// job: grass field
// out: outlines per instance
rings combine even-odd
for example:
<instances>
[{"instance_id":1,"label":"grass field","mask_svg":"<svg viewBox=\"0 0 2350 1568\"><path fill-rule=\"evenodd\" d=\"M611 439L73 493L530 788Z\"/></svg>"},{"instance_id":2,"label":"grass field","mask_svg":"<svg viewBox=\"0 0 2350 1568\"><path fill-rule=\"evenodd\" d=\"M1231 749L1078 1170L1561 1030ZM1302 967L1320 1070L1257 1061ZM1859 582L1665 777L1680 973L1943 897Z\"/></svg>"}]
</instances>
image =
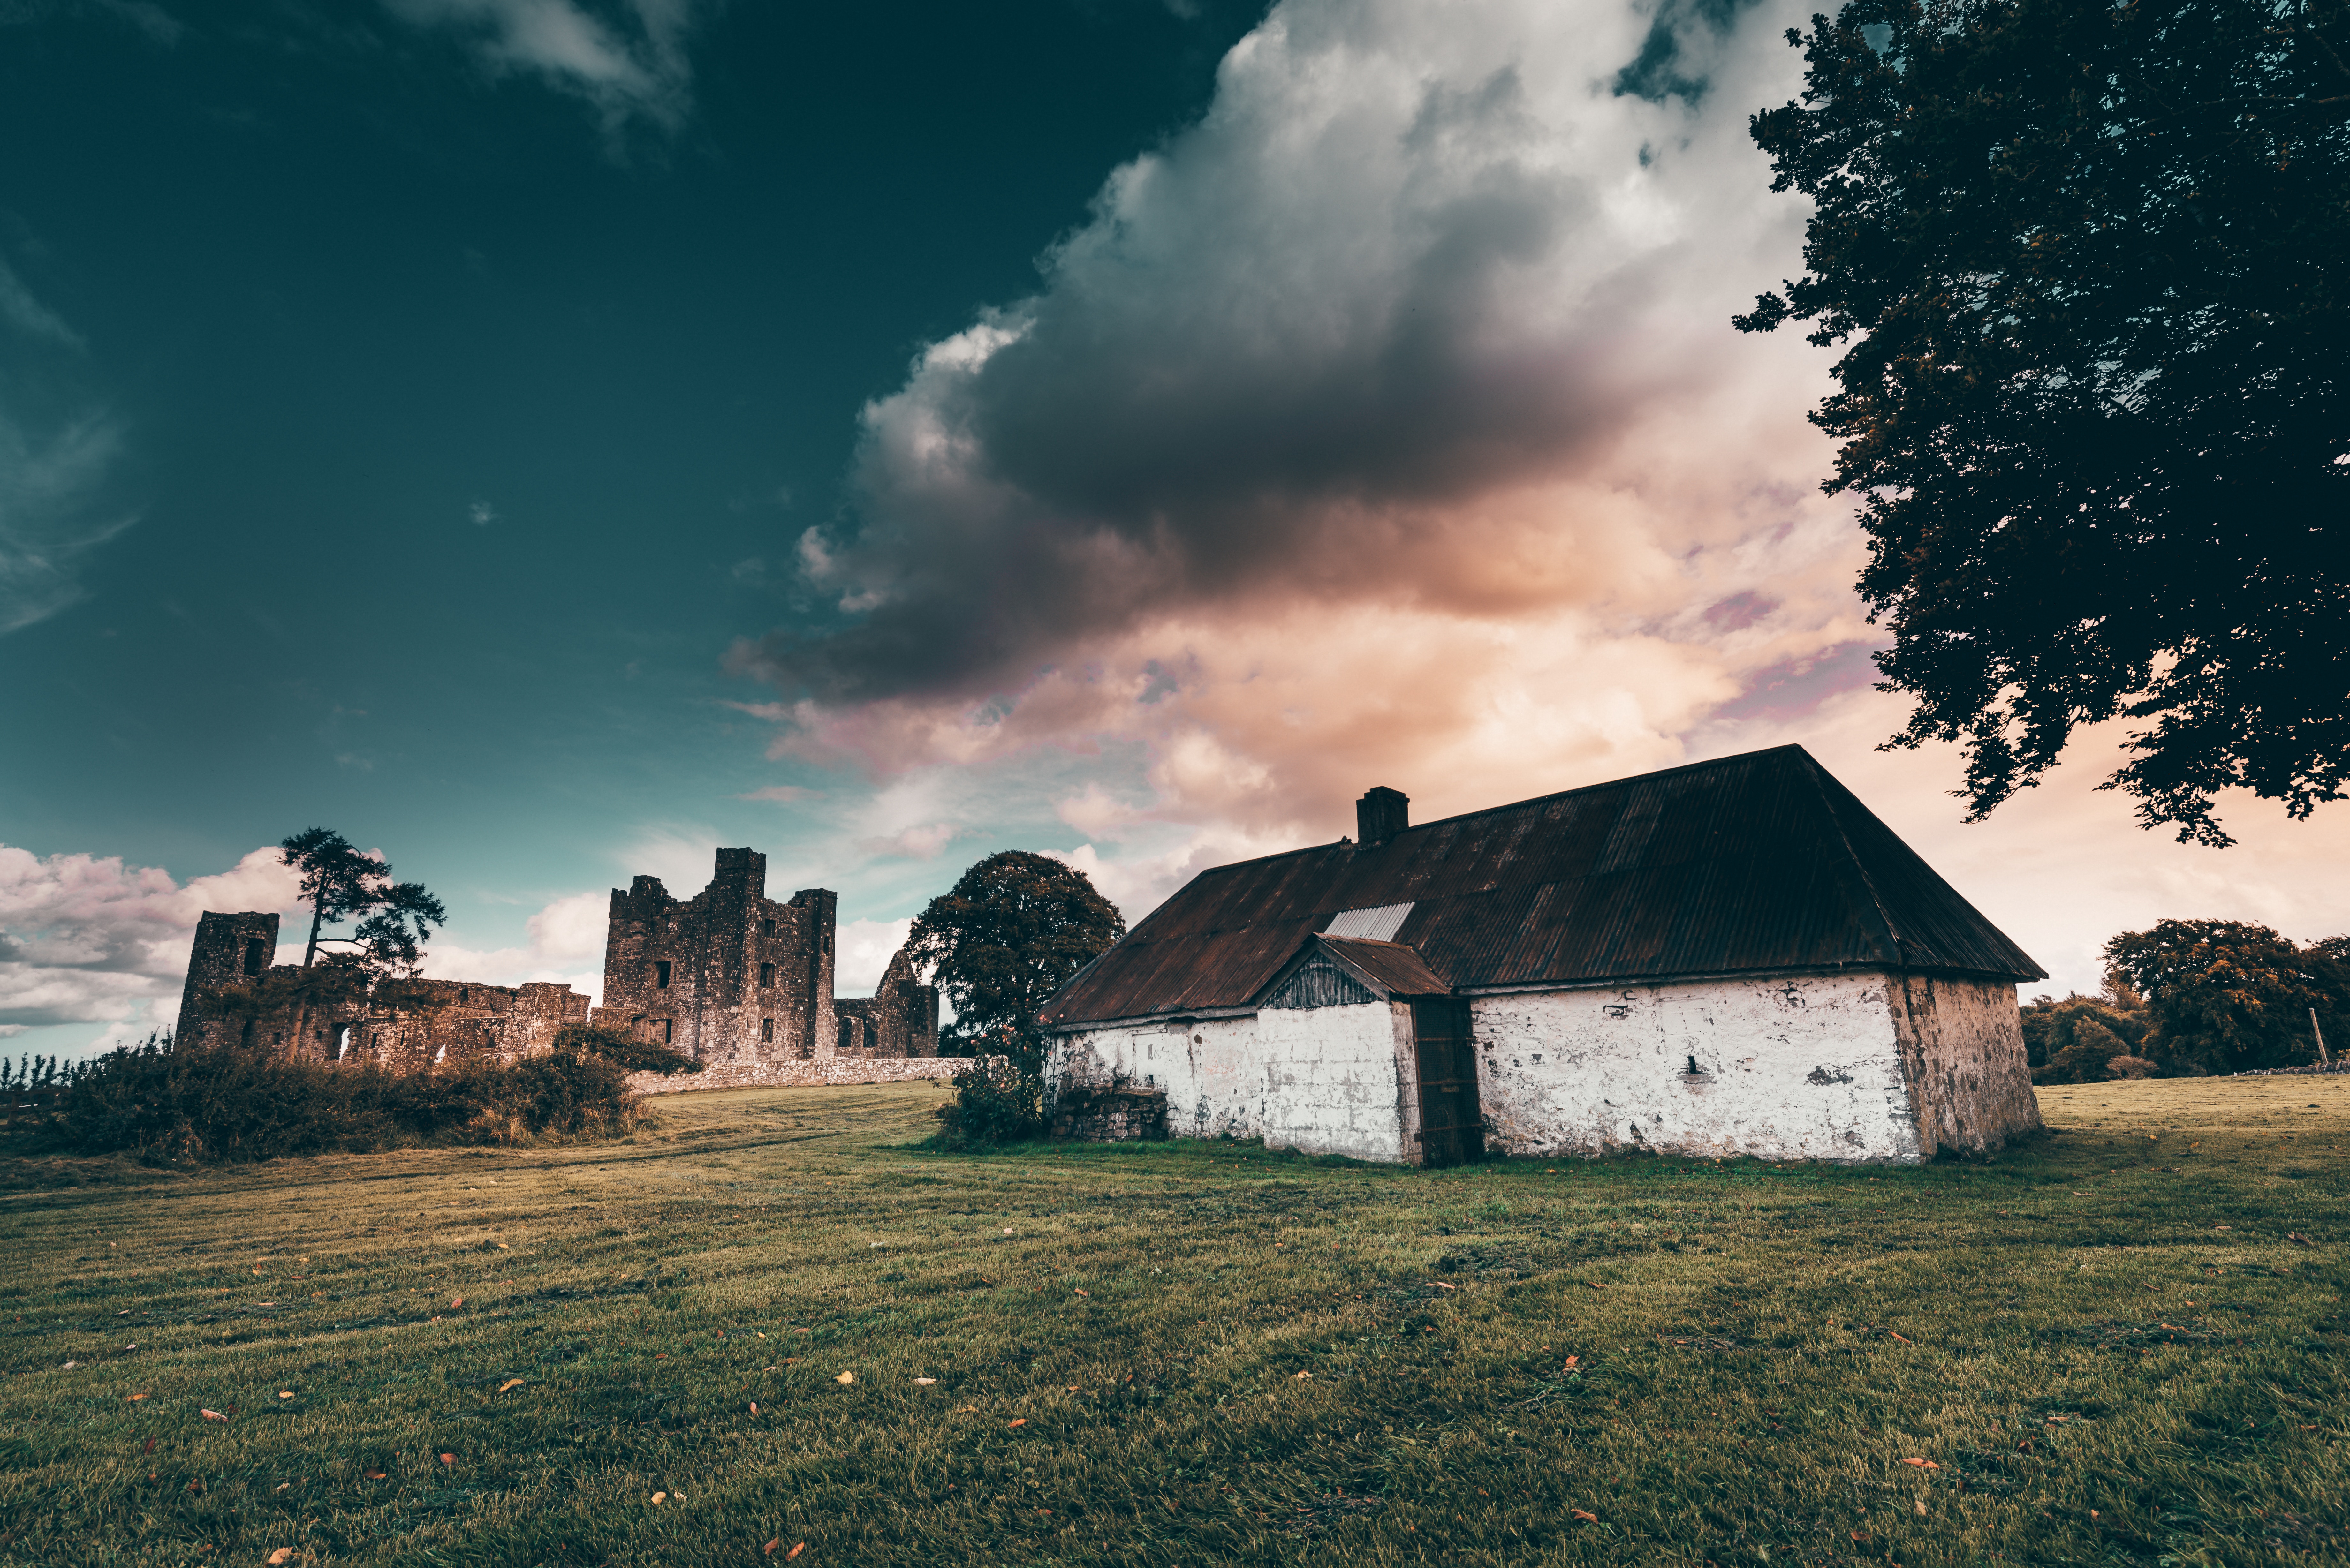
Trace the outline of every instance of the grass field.
<instances>
[{"instance_id":1,"label":"grass field","mask_svg":"<svg viewBox=\"0 0 2350 1568\"><path fill-rule=\"evenodd\" d=\"M40 1160L0 1164L0 1564L1294 1563L2251 1563L2350 1561L2342 1288L2350 1081L2137 1082L2043 1090L2054 1137L1991 1162L1883 1171L1665 1160L1509 1162L1444 1173L1316 1164L1226 1143L1040 1149L979 1157L919 1152L933 1086L706 1093L659 1102L651 1129L619 1146L327 1158L193 1175Z\"/></svg>"}]
</instances>

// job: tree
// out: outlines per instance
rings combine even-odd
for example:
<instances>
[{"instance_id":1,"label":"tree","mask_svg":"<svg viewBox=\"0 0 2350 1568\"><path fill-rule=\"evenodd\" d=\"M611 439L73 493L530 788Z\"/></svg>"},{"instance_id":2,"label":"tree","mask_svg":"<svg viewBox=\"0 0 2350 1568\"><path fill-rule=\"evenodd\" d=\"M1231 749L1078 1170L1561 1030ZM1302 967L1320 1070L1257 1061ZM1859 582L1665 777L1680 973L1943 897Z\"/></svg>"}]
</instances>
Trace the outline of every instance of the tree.
<instances>
[{"instance_id":1,"label":"tree","mask_svg":"<svg viewBox=\"0 0 2350 1568\"><path fill-rule=\"evenodd\" d=\"M338 832L313 826L286 838L281 845L281 862L300 872L300 897L312 907L313 917L303 965L306 971L317 962L321 945L347 946L355 950L328 958L384 972L413 973L420 964L430 928L446 924L445 907L420 883L392 883L389 862L359 851ZM356 917L359 921L348 938L322 937L322 929Z\"/></svg>"},{"instance_id":2,"label":"tree","mask_svg":"<svg viewBox=\"0 0 2350 1568\"><path fill-rule=\"evenodd\" d=\"M2214 846L2232 842L2211 815L2217 791L2242 785L2304 819L2316 803L2342 799L2350 746L2350 0L1857 0L1787 38L1806 51L1803 99L1753 116L1751 131L1777 171L1773 187L1813 198L1802 279L1760 297L1741 331L1811 320L1815 346L1846 345L1813 421L1842 441L1826 491L1856 493L1872 552L1858 588L1891 634L1879 689L1914 698L1911 720L1887 746L1963 742L1971 821L2052 767L2077 727L2122 715L2137 721L2127 762L2104 784L2135 796L2139 821Z\"/></svg>"},{"instance_id":3,"label":"tree","mask_svg":"<svg viewBox=\"0 0 2350 1568\"><path fill-rule=\"evenodd\" d=\"M1125 933L1124 918L1079 869L1046 856L1006 850L971 866L950 891L933 899L913 925L906 949L916 963L929 968L955 1015L941 1044L941 1054L972 1054L984 1037L991 1050L1009 1050L1023 1071L1033 1076L1042 1061L1035 1020L1047 1001L1079 971Z\"/></svg>"},{"instance_id":4,"label":"tree","mask_svg":"<svg viewBox=\"0 0 2350 1568\"><path fill-rule=\"evenodd\" d=\"M2312 1063L2317 1060L2310 1017L2313 1009L2338 1039L2334 1023L2350 1011L2350 964L2344 961L2340 937L2303 948L2267 927L2227 920L2165 920L2145 931L2122 933L2106 944L2106 958L2148 1002L2152 1022L2138 1054L2152 1058L2165 1075L2216 1074Z\"/></svg>"}]
</instances>

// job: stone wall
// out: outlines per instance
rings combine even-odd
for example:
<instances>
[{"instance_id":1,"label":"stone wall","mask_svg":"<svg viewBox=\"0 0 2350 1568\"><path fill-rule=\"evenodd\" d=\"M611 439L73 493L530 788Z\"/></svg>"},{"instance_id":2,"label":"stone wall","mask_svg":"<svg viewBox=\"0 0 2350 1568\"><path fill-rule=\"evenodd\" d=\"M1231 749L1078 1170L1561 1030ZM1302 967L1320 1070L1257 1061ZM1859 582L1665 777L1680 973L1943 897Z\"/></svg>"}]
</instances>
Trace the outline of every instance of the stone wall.
<instances>
[{"instance_id":1,"label":"stone wall","mask_svg":"<svg viewBox=\"0 0 2350 1568\"><path fill-rule=\"evenodd\" d=\"M1918 1126L1920 1147L1929 1156L1942 1148L1980 1153L2043 1127L2032 1084L2013 983L1913 975L1901 981L1895 1021L1913 1092L1912 1108Z\"/></svg>"},{"instance_id":2,"label":"stone wall","mask_svg":"<svg viewBox=\"0 0 2350 1568\"><path fill-rule=\"evenodd\" d=\"M1156 1140L1167 1137L1167 1095L1162 1089L1121 1087L1096 1089L1080 1087L1065 1090L1059 1097L1049 1127L1051 1137L1103 1142Z\"/></svg>"},{"instance_id":3,"label":"stone wall","mask_svg":"<svg viewBox=\"0 0 2350 1568\"><path fill-rule=\"evenodd\" d=\"M922 1058L875 1059L837 1058L710 1067L700 1073L666 1076L652 1073L631 1074L629 1085L640 1094L652 1095L735 1088L840 1085L931 1080L945 1081L983 1063L998 1071L1009 1065L1003 1057L967 1058L933 1056Z\"/></svg>"},{"instance_id":4,"label":"stone wall","mask_svg":"<svg viewBox=\"0 0 2350 1568\"><path fill-rule=\"evenodd\" d=\"M839 999L834 1003L838 1023L838 1054L869 1057L912 1057L936 1055L939 1021L939 992L935 986L920 984L910 954L902 947L891 961L872 998Z\"/></svg>"}]
</instances>

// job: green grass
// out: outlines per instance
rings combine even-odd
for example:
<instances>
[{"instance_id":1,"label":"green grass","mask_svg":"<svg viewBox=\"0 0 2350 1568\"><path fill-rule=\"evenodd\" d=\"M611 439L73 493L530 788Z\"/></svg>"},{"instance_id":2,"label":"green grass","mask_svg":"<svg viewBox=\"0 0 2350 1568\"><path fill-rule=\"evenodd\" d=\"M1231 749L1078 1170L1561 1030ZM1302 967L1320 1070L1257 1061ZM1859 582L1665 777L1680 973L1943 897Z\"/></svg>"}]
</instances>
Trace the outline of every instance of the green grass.
<instances>
[{"instance_id":1,"label":"green grass","mask_svg":"<svg viewBox=\"0 0 2350 1568\"><path fill-rule=\"evenodd\" d=\"M1523 1162L1436 1173L1312 1162L1215 1143L941 1155L912 1149L940 1094L931 1085L693 1094L659 1103L650 1130L621 1146L332 1157L190 1175L53 1160L0 1165L0 1564L312 1563L742 1564L935 1563L1966 1563L2339 1562L2350 1552L2341 1293L2350 1082L2288 1079L2116 1084L2043 1090L2055 1137L1989 1163L1875 1171L1676 1160Z\"/></svg>"}]
</instances>

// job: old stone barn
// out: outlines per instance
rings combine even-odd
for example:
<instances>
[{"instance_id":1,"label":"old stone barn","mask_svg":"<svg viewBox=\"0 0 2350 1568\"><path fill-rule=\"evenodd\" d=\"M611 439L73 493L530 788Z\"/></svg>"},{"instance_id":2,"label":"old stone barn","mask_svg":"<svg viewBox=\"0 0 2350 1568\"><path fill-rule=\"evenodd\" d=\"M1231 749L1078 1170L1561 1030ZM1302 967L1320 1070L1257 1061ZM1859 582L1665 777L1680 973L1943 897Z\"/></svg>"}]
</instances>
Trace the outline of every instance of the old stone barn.
<instances>
[{"instance_id":1,"label":"old stone barn","mask_svg":"<svg viewBox=\"0 0 2350 1568\"><path fill-rule=\"evenodd\" d=\"M192 948L176 1037L183 1044L241 1043L317 1060L371 1062L402 1072L546 1053L564 1027L593 1023L662 1043L705 1064L740 1068L795 1061L936 1056L938 992L920 983L901 951L871 999L835 999L836 894L806 888L783 903L765 898L765 857L747 848L718 850L711 884L689 900L672 898L657 877L637 877L628 891L612 891L600 1008L566 985L536 982L511 988L462 981L403 980L369 983L350 971L273 964L280 918L272 912L203 913Z\"/></svg>"},{"instance_id":2,"label":"old stone barn","mask_svg":"<svg viewBox=\"0 0 2350 1568\"><path fill-rule=\"evenodd\" d=\"M1489 1150L1548 1157L1636 1148L1687 1155L1913 1162L1947 1149L1984 1150L2036 1127L2015 986L2045 974L1798 745L1641 775L1412 827L1402 794L1374 788L1358 804L1358 836L1202 872L1078 976L1048 1005L1048 1093L1087 1107L1164 1100L1167 1131L1393 1162L1451 1164Z\"/></svg>"}]
</instances>

